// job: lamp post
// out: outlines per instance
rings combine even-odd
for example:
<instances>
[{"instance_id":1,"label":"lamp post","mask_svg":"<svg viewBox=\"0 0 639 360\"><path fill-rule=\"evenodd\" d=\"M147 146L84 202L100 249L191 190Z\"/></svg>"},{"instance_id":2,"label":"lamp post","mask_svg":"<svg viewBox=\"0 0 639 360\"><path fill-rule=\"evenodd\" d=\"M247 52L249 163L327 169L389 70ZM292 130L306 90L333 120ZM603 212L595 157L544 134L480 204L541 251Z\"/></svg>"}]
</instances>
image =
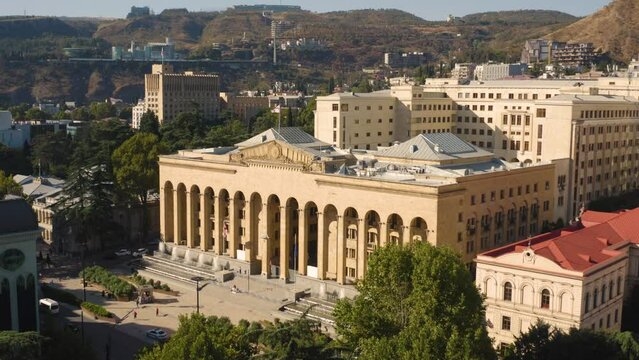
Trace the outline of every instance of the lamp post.
<instances>
[{"instance_id":1,"label":"lamp post","mask_svg":"<svg viewBox=\"0 0 639 360\"><path fill-rule=\"evenodd\" d=\"M81 259L82 275L83 297L83 302L86 302L86 289L85 266L85 258L86 242L80 243L81 247ZM84 312L82 306L81 308L81 335L82 345L84 346L85 342L84 321Z\"/></svg>"},{"instance_id":2,"label":"lamp post","mask_svg":"<svg viewBox=\"0 0 639 360\"><path fill-rule=\"evenodd\" d=\"M200 276L195 276L191 278L191 280L196 282L196 311L198 315L199 313L199 291L205 287L207 285L205 284L201 287L199 286L199 282L204 280L206 279Z\"/></svg>"}]
</instances>

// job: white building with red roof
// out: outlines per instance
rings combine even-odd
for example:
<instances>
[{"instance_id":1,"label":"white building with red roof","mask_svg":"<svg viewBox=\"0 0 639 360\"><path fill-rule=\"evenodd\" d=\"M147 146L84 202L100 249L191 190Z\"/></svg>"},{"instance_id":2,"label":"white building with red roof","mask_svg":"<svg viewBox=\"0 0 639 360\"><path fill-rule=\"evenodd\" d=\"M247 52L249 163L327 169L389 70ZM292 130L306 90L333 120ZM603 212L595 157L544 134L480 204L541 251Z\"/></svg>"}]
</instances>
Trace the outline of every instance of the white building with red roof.
<instances>
[{"instance_id":1,"label":"white building with red roof","mask_svg":"<svg viewBox=\"0 0 639 360\"><path fill-rule=\"evenodd\" d=\"M560 329L567 330L573 327L600 330L620 330L623 301L628 285L636 283L639 277L639 209L617 213L608 213L589 211L582 214L580 222L571 227L544 234L483 253L477 256L476 283L486 298L486 315L489 334L495 341L496 346L513 342L516 336L527 331L530 326L540 319Z\"/></svg>"}]
</instances>

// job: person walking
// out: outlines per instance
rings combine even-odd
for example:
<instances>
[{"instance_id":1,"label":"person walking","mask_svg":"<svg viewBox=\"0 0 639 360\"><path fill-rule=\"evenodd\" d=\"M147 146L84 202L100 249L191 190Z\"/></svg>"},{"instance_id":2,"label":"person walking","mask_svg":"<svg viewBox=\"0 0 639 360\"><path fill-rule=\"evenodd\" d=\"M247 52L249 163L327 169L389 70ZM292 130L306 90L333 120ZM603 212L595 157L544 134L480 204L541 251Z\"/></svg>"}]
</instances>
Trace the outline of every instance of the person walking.
<instances>
[{"instance_id":1,"label":"person walking","mask_svg":"<svg viewBox=\"0 0 639 360\"><path fill-rule=\"evenodd\" d=\"M156 317L159 316L159 309L160 308L156 307Z\"/></svg>"},{"instance_id":2,"label":"person walking","mask_svg":"<svg viewBox=\"0 0 639 360\"><path fill-rule=\"evenodd\" d=\"M139 308L140 299L138 296L136 299L136 307Z\"/></svg>"},{"instance_id":3,"label":"person walking","mask_svg":"<svg viewBox=\"0 0 639 360\"><path fill-rule=\"evenodd\" d=\"M134 319L137 319L137 312L135 311L134 310L133 315Z\"/></svg>"}]
</instances>

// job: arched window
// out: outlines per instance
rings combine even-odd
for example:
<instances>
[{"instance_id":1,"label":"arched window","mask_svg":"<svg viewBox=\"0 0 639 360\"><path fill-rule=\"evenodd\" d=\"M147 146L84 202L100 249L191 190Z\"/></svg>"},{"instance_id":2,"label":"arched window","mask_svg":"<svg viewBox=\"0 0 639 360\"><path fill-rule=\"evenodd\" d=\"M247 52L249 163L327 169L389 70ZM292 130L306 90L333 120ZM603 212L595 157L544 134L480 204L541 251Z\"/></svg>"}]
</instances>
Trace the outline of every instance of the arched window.
<instances>
[{"instance_id":1,"label":"arched window","mask_svg":"<svg viewBox=\"0 0 639 360\"><path fill-rule=\"evenodd\" d=\"M603 305L606 301L606 284L602 285L601 296L601 304Z\"/></svg>"},{"instance_id":2,"label":"arched window","mask_svg":"<svg viewBox=\"0 0 639 360\"><path fill-rule=\"evenodd\" d=\"M585 298L585 306L584 313L588 313L590 309L590 293L586 293Z\"/></svg>"},{"instance_id":3,"label":"arched window","mask_svg":"<svg viewBox=\"0 0 639 360\"><path fill-rule=\"evenodd\" d=\"M610 280L609 285L609 294L608 298L609 300L613 298L614 294L613 291L614 284L612 280Z\"/></svg>"},{"instance_id":4,"label":"arched window","mask_svg":"<svg viewBox=\"0 0 639 360\"><path fill-rule=\"evenodd\" d=\"M541 308L548 309L550 308L550 291L546 289L543 289L541 293Z\"/></svg>"},{"instance_id":5,"label":"arched window","mask_svg":"<svg viewBox=\"0 0 639 360\"><path fill-rule=\"evenodd\" d=\"M593 309L597 308L598 296L598 289L596 289L594 290L593 299Z\"/></svg>"},{"instance_id":6,"label":"arched window","mask_svg":"<svg viewBox=\"0 0 639 360\"><path fill-rule=\"evenodd\" d=\"M504 285L503 300L508 301L512 301L512 289L513 291L512 285L510 282L506 282Z\"/></svg>"}]
</instances>

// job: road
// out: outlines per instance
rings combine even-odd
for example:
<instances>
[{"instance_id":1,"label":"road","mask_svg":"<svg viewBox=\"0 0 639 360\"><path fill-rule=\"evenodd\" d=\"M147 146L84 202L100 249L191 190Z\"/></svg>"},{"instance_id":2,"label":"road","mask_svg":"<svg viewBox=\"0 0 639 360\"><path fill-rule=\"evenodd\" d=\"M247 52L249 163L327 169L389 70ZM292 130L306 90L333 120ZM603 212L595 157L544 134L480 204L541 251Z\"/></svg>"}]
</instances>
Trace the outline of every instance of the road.
<instances>
[{"instance_id":1,"label":"road","mask_svg":"<svg viewBox=\"0 0 639 360\"><path fill-rule=\"evenodd\" d=\"M116 325L106 322L96 321L85 313L84 321L85 335L85 339L95 351L98 359L107 359L106 354L106 348L110 335L111 341L111 350L110 359L115 360L124 360L133 359L136 353L143 347L154 342L150 339L144 341L136 337L126 334L121 327L128 325ZM70 323L81 329L81 319L80 310L75 309L68 305L62 304L60 308L60 313L57 314L59 325Z\"/></svg>"}]
</instances>

